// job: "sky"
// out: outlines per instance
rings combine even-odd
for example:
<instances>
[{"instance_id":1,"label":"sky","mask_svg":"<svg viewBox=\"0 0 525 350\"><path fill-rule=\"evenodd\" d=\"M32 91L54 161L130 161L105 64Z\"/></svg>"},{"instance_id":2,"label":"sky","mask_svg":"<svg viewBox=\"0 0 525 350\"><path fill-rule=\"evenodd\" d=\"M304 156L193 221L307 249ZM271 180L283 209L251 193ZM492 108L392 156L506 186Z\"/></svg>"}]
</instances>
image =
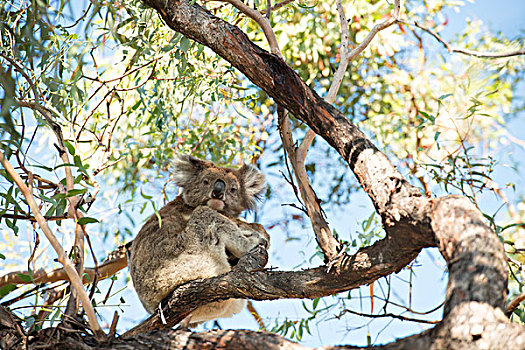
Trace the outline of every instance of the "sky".
<instances>
[{"instance_id":1,"label":"sky","mask_svg":"<svg viewBox=\"0 0 525 350\"><path fill-rule=\"evenodd\" d=\"M310 326L313 335L304 337L303 344L310 346L332 345L341 344L366 345L368 333L372 336L372 341L377 344L386 343L421 331L430 326L396 320L384 319L376 320L370 324L368 319L346 314L342 319L328 319L318 327L315 323ZM395 287L395 294L391 298L420 311L433 309L443 301L447 282L444 263L436 249L427 249L418 257L414 276L407 270L390 277ZM481 0L473 4L469 3L458 12L448 11L449 24L444 35L446 37L462 31L465 27L467 18L480 18L493 30L500 30L509 38L523 37L525 12L525 0L509 0L497 1ZM311 245L304 242L286 242L286 237L272 237L269 266L275 266L283 269L302 268L297 265L311 249ZM357 194L352 199L352 218L348 222L348 215L343 212L331 218L334 227L342 227L349 232L356 232L359 228L358 222L369 215L372 209L369 199L364 194ZM285 317L292 319L301 318L306 316L302 301L277 300L277 301L256 302L255 306L261 315L278 315L281 320ZM119 308L122 312L118 330L123 331L147 316L131 288L115 295L115 298L125 297L126 305ZM243 328L258 329L252 316L245 309L241 314L231 319L219 321L223 328ZM365 297L368 292L368 286L351 292L352 300L348 303L351 309L368 313L372 310L370 302L367 298L359 299L360 294ZM509 129L515 137L525 139L525 120L523 113L511 123ZM517 179L517 174L499 167L495 175L500 179L509 180ZM113 304L99 309L106 322L110 322L114 309ZM374 293L379 296L387 288L385 280L374 283ZM124 280L128 273L125 269L118 276L121 282L112 290L115 292L124 287ZM441 309L422 317L431 320L440 319ZM525 159L524 149L512 149L513 155ZM277 250L285 245L290 254L277 254ZM103 281L100 285L100 290L105 290L111 281ZM489 197L485 204L490 208L496 205ZM391 306L388 312L400 312L400 309ZM376 300L375 311L382 305ZM306 306L310 307L312 302L305 299ZM408 281L414 277L414 283L410 286ZM103 247L103 241L94 243ZM118 300L110 299L112 303L117 304ZM264 215L272 215L271 210ZM342 321L346 327L340 327ZM314 263L321 264L320 260ZM201 325L200 329L207 328Z\"/></svg>"}]
</instances>

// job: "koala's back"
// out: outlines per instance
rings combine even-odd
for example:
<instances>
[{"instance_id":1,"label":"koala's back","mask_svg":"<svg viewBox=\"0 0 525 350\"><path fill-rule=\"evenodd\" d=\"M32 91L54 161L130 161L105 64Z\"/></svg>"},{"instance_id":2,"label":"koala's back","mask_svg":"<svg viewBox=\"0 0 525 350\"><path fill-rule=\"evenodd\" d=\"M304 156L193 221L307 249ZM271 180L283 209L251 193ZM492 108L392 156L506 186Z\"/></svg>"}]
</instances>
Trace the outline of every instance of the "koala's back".
<instances>
[{"instance_id":1,"label":"koala's back","mask_svg":"<svg viewBox=\"0 0 525 350\"><path fill-rule=\"evenodd\" d=\"M183 252L188 250L197 243L189 241L190 237L182 234L193 209L185 204L181 195L158 211L162 221L160 225L156 214L152 215L144 225L133 242L129 265L134 286L143 304L148 312L152 313L157 305L152 305L154 299L160 294L167 294L173 286L173 282L164 281L166 271L173 269L170 265L177 261Z\"/></svg>"}]
</instances>

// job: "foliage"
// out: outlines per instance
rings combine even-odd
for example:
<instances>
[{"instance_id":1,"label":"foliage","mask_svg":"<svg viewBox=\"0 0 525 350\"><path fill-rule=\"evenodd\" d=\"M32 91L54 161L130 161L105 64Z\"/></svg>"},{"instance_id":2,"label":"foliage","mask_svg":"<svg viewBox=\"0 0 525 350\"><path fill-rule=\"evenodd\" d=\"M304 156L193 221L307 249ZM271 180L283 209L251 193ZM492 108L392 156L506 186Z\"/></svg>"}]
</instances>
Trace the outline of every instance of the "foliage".
<instances>
[{"instance_id":1,"label":"foliage","mask_svg":"<svg viewBox=\"0 0 525 350\"><path fill-rule=\"evenodd\" d=\"M69 197L80 197L91 237L105 247L95 252L98 259L135 234L143 219L176 195L169 177L169 163L175 154L188 153L224 164L258 163L269 176L271 189L258 215L278 243L283 236L283 251L274 250L272 259L287 266L304 267L318 264L316 248L306 216L288 205L277 211L280 203L298 202L280 174L286 172L271 99L208 49L166 28L155 12L139 2L82 2L39 0L1 1L0 23L1 151L34 183L33 194L66 248L72 246L74 222L65 219ZM424 193L435 195L451 192L466 195L479 206L506 245L510 260L511 296L523 291L525 199L514 183L499 183L498 168L523 166L504 154L514 148L507 125L522 108L516 95L525 71L523 56L490 61L447 54L434 39L408 23L419 22L437 32L447 30L446 10L463 4L457 1L409 1L403 16L406 21L381 32L361 55L351 62L334 105L361 128ZM271 19L284 58L321 96L327 92L340 59L341 31L335 2L296 1L273 11ZM308 174L340 239L348 242L349 251L368 245L383 234L379 219L366 204L358 185L335 153L323 140L315 140L307 161ZM0 212L1 222L0 263L15 270L57 267L50 252L43 250L38 228L25 223L30 214L26 202L8 174L1 169ZM376 301L384 297L383 309L398 303L413 311L403 297L390 297L390 292L376 295L364 289L357 303L349 295L324 298L320 308L318 298L295 318L287 314L283 320L269 310L273 331L297 339L311 339L312 323L321 328L328 318L352 307L367 311L362 300ZM67 295L41 308L42 294L65 285L22 289L9 285L0 289L1 297L20 295L29 290L36 306L28 308L27 298L19 302L28 329L58 320ZM349 36L354 47L361 42L375 23L387 17L392 7L388 2L357 0L344 3L349 19ZM467 28L452 39L454 45L477 50L508 51L524 43L509 40L501 34L488 31L480 21L470 21ZM218 16L239 25L254 42L266 48L264 36L254 23L224 3L202 3ZM57 142L52 126L38 108L47 110L61 129L74 173L74 188L65 192L65 167L53 144ZM114 284L108 281L93 289L93 300L102 315ZM412 277L418 266L410 266L399 279L409 276L410 282L379 281L380 288L412 288ZM294 137L303 138L307 127L294 120ZM497 210L485 206L486 192L496 195ZM359 212L353 219L359 228L351 229L347 217L350 209ZM525 323L525 311L517 309L512 319ZM125 308L125 303L117 293L114 304ZM99 196L92 209L88 198ZM287 251L300 253L285 257Z\"/></svg>"}]
</instances>

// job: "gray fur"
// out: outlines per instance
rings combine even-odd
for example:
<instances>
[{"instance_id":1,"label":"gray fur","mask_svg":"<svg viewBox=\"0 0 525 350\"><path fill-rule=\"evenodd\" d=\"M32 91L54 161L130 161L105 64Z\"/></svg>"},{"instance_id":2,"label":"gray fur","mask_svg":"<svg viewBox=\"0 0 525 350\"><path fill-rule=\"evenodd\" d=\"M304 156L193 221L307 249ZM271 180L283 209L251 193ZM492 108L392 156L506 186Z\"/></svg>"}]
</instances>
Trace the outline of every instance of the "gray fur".
<instances>
[{"instance_id":1,"label":"gray fur","mask_svg":"<svg viewBox=\"0 0 525 350\"><path fill-rule=\"evenodd\" d=\"M181 195L161 209L159 213L161 220L160 225L156 214L152 215L141 229L133 243L129 262L131 277L140 300L149 313L153 313L161 301L176 287L193 279L213 277L230 271L232 257L239 258L261 243L268 249L269 236L261 225L245 223L236 217L245 209L253 209L256 199L265 189L264 175L253 166L244 166L237 170L215 166L213 163L186 156L179 156L174 163L173 177L182 190ZM191 323L201 322L221 317L228 317L241 311L245 301L232 299L202 306L194 311L191 316ZM226 184L222 202L212 198L213 184L219 179Z\"/></svg>"}]
</instances>

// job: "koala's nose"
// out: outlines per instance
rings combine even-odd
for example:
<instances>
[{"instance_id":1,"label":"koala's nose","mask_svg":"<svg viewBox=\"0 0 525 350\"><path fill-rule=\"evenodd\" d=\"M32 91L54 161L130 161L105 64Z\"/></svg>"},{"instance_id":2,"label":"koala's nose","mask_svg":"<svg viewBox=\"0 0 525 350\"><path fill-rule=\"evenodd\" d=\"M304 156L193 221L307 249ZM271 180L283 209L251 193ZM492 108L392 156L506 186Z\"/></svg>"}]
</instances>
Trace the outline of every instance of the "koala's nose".
<instances>
[{"instance_id":1,"label":"koala's nose","mask_svg":"<svg viewBox=\"0 0 525 350\"><path fill-rule=\"evenodd\" d=\"M214 185L213 188L212 193L212 197L218 199L222 199L224 195L225 189L225 183L221 180L217 180Z\"/></svg>"}]
</instances>

